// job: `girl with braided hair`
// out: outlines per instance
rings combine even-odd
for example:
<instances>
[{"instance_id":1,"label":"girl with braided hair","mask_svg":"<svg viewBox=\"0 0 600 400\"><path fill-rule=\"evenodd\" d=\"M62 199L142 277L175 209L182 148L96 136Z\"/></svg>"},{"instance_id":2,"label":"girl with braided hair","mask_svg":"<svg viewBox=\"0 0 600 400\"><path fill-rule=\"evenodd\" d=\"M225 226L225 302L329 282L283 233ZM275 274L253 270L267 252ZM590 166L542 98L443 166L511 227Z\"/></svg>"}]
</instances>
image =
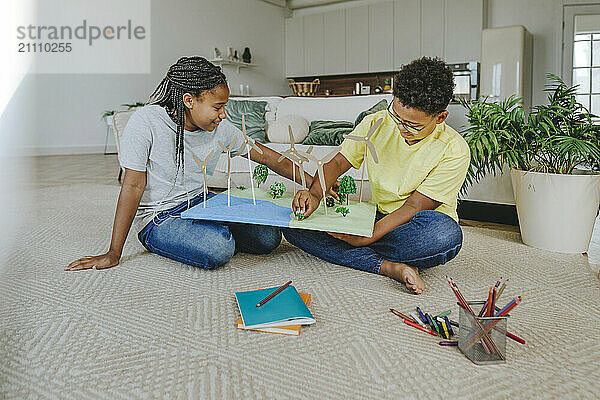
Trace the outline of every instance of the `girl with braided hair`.
<instances>
[{"instance_id":1,"label":"girl with braided hair","mask_svg":"<svg viewBox=\"0 0 600 400\"><path fill-rule=\"evenodd\" d=\"M204 181L202 172L195 163L194 156L203 161L213 151L213 156L207 164L207 174L212 175L222 150L219 141L229 148L234 141L241 144L244 138L240 130L226 119L225 106L230 95L225 76L220 68L201 57L183 57L170 67L166 75L150 97L150 101L131 116L121 138L119 159L125 173L117 205L109 250L104 254L92 257L84 257L71 263L65 270L102 269L118 265L126 237L132 225L137 228L139 241L151 252L194 266L213 269L227 263L236 252L263 254L273 251L281 242L281 230L276 227L234 223L220 223L179 218L181 212L204 201L203 188ZM250 150L251 159L290 179L294 165L288 160L277 162L280 154L257 143L263 154ZM242 150L231 151L231 157L241 155ZM305 173L305 178L310 184L312 177ZM295 176L300 181L298 169ZM207 199L215 195L209 192Z\"/></svg>"}]
</instances>

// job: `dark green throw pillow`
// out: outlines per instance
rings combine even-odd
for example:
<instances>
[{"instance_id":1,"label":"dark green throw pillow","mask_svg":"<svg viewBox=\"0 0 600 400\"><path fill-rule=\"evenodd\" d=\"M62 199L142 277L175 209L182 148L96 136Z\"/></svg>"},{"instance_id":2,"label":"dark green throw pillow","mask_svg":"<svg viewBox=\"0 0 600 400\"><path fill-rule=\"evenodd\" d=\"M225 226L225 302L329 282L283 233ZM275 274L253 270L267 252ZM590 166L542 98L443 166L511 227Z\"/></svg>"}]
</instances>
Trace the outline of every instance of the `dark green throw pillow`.
<instances>
[{"instance_id":1,"label":"dark green throw pillow","mask_svg":"<svg viewBox=\"0 0 600 400\"><path fill-rule=\"evenodd\" d=\"M353 123L349 121L327 121L317 120L310 123L309 134L302 143L306 145L322 145L337 146L344 140L343 135L348 134L354 129Z\"/></svg>"},{"instance_id":2,"label":"dark green throw pillow","mask_svg":"<svg viewBox=\"0 0 600 400\"><path fill-rule=\"evenodd\" d=\"M245 114L245 122L247 135L257 141L263 143L265 142L266 134L265 130L266 124L265 115L268 102L264 101L236 100L229 100L225 107L226 111L227 117L233 124L241 130L242 128L242 114Z\"/></svg>"},{"instance_id":3,"label":"dark green throw pillow","mask_svg":"<svg viewBox=\"0 0 600 400\"><path fill-rule=\"evenodd\" d=\"M383 99L370 108L360 113L357 118L354 124L355 128L367 115L380 111L387 109L388 105L387 100Z\"/></svg>"}]
</instances>

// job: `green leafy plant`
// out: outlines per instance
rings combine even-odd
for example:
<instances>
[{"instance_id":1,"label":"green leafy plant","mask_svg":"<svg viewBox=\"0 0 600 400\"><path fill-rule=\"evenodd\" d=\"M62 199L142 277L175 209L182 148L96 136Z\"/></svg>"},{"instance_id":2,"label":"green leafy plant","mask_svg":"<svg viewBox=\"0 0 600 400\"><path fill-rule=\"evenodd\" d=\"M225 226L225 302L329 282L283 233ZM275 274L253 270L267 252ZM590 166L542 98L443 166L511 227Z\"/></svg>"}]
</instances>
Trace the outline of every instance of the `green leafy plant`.
<instances>
[{"instance_id":1,"label":"green leafy plant","mask_svg":"<svg viewBox=\"0 0 600 400\"><path fill-rule=\"evenodd\" d=\"M237 189L241 190L245 190L247 188L245 186L241 185L236 187L238 188Z\"/></svg>"},{"instance_id":2,"label":"green leafy plant","mask_svg":"<svg viewBox=\"0 0 600 400\"><path fill-rule=\"evenodd\" d=\"M121 104L121 106L126 107L127 110L131 110L131 109L144 106L146 104L143 102L138 101L134 103L127 103ZM118 110L105 110L101 116L101 119L114 115L117 111Z\"/></svg>"},{"instance_id":3,"label":"green leafy plant","mask_svg":"<svg viewBox=\"0 0 600 400\"><path fill-rule=\"evenodd\" d=\"M260 187L260 184L265 182L268 176L268 169L265 165L261 164L260 164L255 167L253 174L253 178L257 181L257 187Z\"/></svg>"},{"instance_id":4,"label":"green leafy plant","mask_svg":"<svg viewBox=\"0 0 600 400\"><path fill-rule=\"evenodd\" d=\"M296 212L295 215L298 221L300 221L304 219L304 214L300 212Z\"/></svg>"},{"instance_id":5,"label":"green leafy plant","mask_svg":"<svg viewBox=\"0 0 600 400\"><path fill-rule=\"evenodd\" d=\"M286 189L285 185L281 182L277 181L270 185L270 194L272 197L274 199L282 197L286 190Z\"/></svg>"},{"instance_id":6,"label":"green leafy plant","mask_svg":"<svg viewBox=\"0 0 600 400\"><path fill-rule=\"evenodd\" d=\"M351 176L347 175L346 175L340 180L339 185L338 192L339 194L344 196L346 201L347 206L348 204L348 195L351 194L355 194L357 190L356 184L354 180Z\"/></svg>"},{"instance_id":7,"label":"green leafy plant","mask_svg":"<svg viewBox=\"0 0 600 400\"><path fill-rule=\"evenodd\" d=\"M548 74L549 83L545 89L548 95L548 104L533 107L532 111L527 117L521 102L521 98L514 96L498 103L488 102L486 98L461 103L466 108L469 125L463 132L471 152L471 162L463 189L490 172L494 174L506 163L512 168L521 170L563 174L572 174L577 166L594 164L600 160L600 126L593 121L595 117L575 98L576 86L568 87L558 75Z\"/></svg>"},{"instance_id":8,"label":"green leafy plant","mask_svg":"<svg viewBox=\"0 0 600 400\"><path fill-rule=\"evenodd\" d=\"M326 206L329 207L333 207L335 204L335 199L332 197L327 197L326 200Z\"/></svg>"},{"instance_id":9,"label":"green leafy plant","mask_svg":"<svg viewBox=\"0 0 600 400\"><path fill-rule=\"evenodd\" d=\"M337 212L335 213L339 213L343 215L343 217L347 216L350 212L349 208L339 206L341 207L337 207L335 211Z\"/></svg>"}]
</instances>

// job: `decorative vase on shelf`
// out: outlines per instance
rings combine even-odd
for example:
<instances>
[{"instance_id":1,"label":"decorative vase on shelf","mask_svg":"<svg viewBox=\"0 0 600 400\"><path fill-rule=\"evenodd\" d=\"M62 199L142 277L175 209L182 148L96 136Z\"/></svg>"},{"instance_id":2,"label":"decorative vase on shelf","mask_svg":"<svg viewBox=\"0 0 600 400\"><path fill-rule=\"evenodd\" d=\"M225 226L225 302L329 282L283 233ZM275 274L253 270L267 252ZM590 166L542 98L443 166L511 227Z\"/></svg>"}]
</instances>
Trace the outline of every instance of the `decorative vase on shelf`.
<instances>
[{"instance_id":1,"label":"decorative vase on shelf","mask_svg":"<svg viewBox=\"0 0 600 400\"><path fill-rule=\"evenodd\" d=\"M243 62L248 63L252 62L251 61L251 56L250 49L247 47L246 46L242 55L242 58Z\"/></svg>"},{"instance_id":2,"label":"decorative vase on shelf","mask_svg":"<svg viewBox=\"0 0 600 400\"><path fill-rule=\"evenodd\" d=\"M233 61L238 62L239 60L238 52L239 51L235 50L233 58Z\"/></svg>"}]
</instances>

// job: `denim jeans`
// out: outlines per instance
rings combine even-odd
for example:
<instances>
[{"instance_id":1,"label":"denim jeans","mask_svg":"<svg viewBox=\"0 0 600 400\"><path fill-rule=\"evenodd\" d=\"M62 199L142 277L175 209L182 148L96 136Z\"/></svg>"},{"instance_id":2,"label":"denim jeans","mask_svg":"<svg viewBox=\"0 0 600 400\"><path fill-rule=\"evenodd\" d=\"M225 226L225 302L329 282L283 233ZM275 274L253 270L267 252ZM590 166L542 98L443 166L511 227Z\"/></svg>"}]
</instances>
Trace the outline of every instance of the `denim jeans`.
<instances>
[{"instance_id":1,"label":"denim jeans","mask_svg":"<svg viewBox=\"0 0 600 400\"><path fill-rule=\"evenodd\" d=\"M282 237L280 228L258 225L235 223L219 223L215 222L180 218L180 214L188 208L188 203L184 202L173 208L161 212L139 232L138 237L143 246L149 251L189 265L201 267L205 269L213 269L225 264L238 252L258 254L264 254L269 253L279 246ZM190 200L190 208L203 202L203 193ZM207 199L215 195L209 192Z\"/></svg>"},{"instance_id":2,"label":"denim jeans","mask_svg":"<svg viewBox=\"0 0 600 400\"><path fill-rule=\"evenodd\" d=\"M384 260L403 263L420 268L427 268L446 263L457 255L462 245L462 232L457 222L447 215L437 211L425 210L414 215L409 222L399 226L369 246L361 247L355 247L324 232L318 231L285 228L282 232L288 241L297 247L323 260L336 264L378 274ZM386 215L377 212L376 222Z\"/></svg>"}]
</instances>

